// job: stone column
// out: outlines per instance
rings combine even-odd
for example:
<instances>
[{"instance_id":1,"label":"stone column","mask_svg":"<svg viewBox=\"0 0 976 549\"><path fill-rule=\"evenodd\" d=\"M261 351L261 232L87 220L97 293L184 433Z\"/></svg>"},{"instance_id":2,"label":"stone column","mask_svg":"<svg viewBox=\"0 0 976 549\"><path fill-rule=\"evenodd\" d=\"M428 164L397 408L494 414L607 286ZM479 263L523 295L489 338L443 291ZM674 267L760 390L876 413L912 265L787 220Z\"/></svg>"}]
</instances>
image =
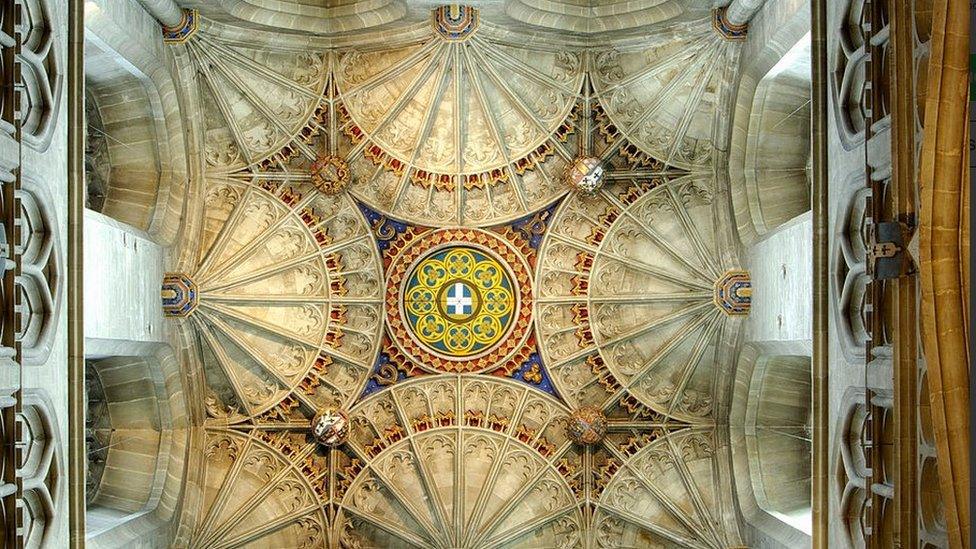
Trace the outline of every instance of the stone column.
<instances>
[{"instance_id":1,"label":"stone column","mask_svg":"<svg viewBox=\"0 0 976 549\"><path fill-rule=\"evenodd\" d=\"M813 237L812 264L813 309L812 320L813 347L812 352L812 414L813 418L812 439L811 494L813 522L812 549L827 549L829 540L830 484L830 394L829 375L831 362L829 317L830 313L829 245L831 236L828 220L830 199L828 192L828 120L827 81L829 77L827 55L827 0L811 0L811 58L812 92L811 96L812 200Z\"/></svg>"},{"instance_id":2,"label":"stone column","mask_svg":"<svg viewBox=\"0 0 976 549\"><path fill-rule=\"evenodd\" d=\"M174 0L139 0L146 10L165 27L175 28L180 26L184 17L182 9L178 6Z\"/></svg>"},{"instance_id":3,"label":"stone column","mask_svg":"<svg viewBox=\"0 0 976 549\"><path fill-rule=\"evenodd\" d=\"M726 7L725 17L729 24L733 26L740 26L748 24L752 17L764 4L765 0L734 0ZM143 0L144 3L150 0Z\"/></svg>"}]
</instances>

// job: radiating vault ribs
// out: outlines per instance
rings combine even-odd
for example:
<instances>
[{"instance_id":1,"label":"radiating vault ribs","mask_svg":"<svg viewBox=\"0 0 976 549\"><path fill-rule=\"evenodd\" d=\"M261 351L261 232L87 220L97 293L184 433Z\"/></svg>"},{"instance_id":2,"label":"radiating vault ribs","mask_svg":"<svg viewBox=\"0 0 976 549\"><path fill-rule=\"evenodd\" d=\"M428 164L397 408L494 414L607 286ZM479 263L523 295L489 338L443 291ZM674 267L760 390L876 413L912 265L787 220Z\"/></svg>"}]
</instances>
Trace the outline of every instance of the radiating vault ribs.
<instances>
[{"instance_id":1,"label":"radiating vault ribs","mask_svg":"<svg viewBox=\"0 0 976 549\"><path fill-rule=\"evenodd\" d=\"M431 226L487 226L529 215L566 193L561 176L576 156L576 142L569 137L576 132L572 114L582 88L584 69L580 50L538 44L532 50L513 47L497 29L478 27L479 11L473 7L452 5L433 10L429 36L416 43L366 51L355 49L339 50L335 70L337 143L357 184L350 190L372 208L404 221Z\"/></svg>"},{"instance_id":2,"label":"radiating vault ribs","mask_svg":"<svg viewBox=\"0 0 976 549\"><path fill-rule=\"evenodd\" d=\"M657 413L682 421L699 422L711 416L716 339L726 318L714 302L715 281L721 278L723 270L716 262L711 185L697 176L662 176L656 183L625 185L614 182L594 195L572 194L554 215L537 262L535 319L541 355L558 391L572 406L593 405L605 410L619 403L642 418Z\"/></svg>"},{"instance_id":3,"label":"radiating vault ribs","mask_svg":"<svg viewBox=\"0 0 976 549\"><path fill-rule=\"evenodd\" d=\"M491 376L462 376L441 374L409 380L366 398L349 409L349 434L344 445L322 447L305 428L272 431L211 426L206 429L207 478L202 515L194 536L199 548L255 542L264 546L285 546L297 533L313 547L328 546L327 539L340 540L340 546L389 547L580 547L587 529L613 521L613 528L596 531L603 547L642 546L722 547L719 530L721 506L709 483L716 473L714 431L707 427L654 425L646 434L631 433L628 420L610 427L605 437L583 447L567 437L565 419L572 411L556 399L514 381Z\"/></svg>"},{"instance_id":4,"label":"radiating vault ribs","mask_svg":"<svg viewBox=\"0 0 976 549\"><path fill-rule=\"evenodd\" d=\"M179 323L200 344L197 348L210 394L206 411L212 420L234 424L246 422L307 422L318 410L348 407L361 392L379 350L383 305L381 259L360 210L347 194L323 194L310 179L299 183L261 180L259 184L229 180L207 180L199 256L195 257L189 273L169 276L163 292L168 314L189 317Z\"/></svg>"}]
</instances>

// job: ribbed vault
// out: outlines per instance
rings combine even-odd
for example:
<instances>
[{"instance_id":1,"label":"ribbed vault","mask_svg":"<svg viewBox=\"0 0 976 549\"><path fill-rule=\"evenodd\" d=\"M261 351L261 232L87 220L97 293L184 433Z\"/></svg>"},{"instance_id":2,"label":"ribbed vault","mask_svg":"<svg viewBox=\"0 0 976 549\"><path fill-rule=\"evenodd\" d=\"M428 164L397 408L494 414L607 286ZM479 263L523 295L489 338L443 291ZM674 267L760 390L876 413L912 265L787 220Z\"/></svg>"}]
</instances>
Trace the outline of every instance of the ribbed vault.
<instances>
[{"instance_id":1,"label":"ribbed vault","mask_svg":"<svg viewBox=\"0 0 976 549\"><path fill-rule=\"evenodd\" d=\"M708 182L686 175L677 177L663 176L644 186L611 185L594 198L571 197L559 208L549 229L538 271L538 312L536 320L543 356L562 396L574 404L595 404L608 411L621 404L640 414L656 413L691 421L711 416L716 371L713 367L716 341L727 317L713 304L714 285L722 270L713 258L715 241L711 225L712 191Z\"/></svg>"},{"instance_id":2,"label":"ribbed vault","mask_svg":"<svg viewBox=\"0 0 976 549\"><path fill-rule=\"evenodd\" d=\"M267 35L204 19L178 56L194 80L187 100L203 114L195 121L202 171L176 271L164 285L164 300L207 387L205 487L200 510L187 544L193 547L725 547L736 544L723 413L728 370L719 350L738 333L737 315L748 311L748 275L738 271L712 155L722 86L739 49L716 33L703 6L682 11L672 2L637 2L618 27L655 25L650 41L621 37L601 43L505 28L495 9L436 7L422 25L409 11L402 28L331 40ZM485 346L452 364L451 345L424 345L471 335L443 319L460 317ZM486 337L492 318L479 326L481 307L498 307L506 332ZM518 296L517 307L499 307L497 295ZM478 268L467 271L461 257L478 257ZM529 9L534 2L510 2L511 10ZM575 14L572 4L552 8Z\"/></svg>"},{"instance_id":3,"label":"ribbed vault","mask_svg":"<svg viewBox=\"0 0 976 549\"><path fill-rule=\"evenodd\" d=\"M215 180L208 181L199 251L190 278L197 284L199 305L190 318L200 343L200 357L211 393L206 404L209 415L233 422L249 418L286 418L296 406L310 414L322 407L348 405L359 392L377 351L382 310L382 279L378 254L371 241L367 224L348 197L323 195L311 188L277 186L274 182Z\"/></svg>"},{"instance_id":4,"label":"ribbed vault","mask_svg":"<svg viewBox=\"0 0 976 549\"><path fill-rule=\"evenodd\" d=\"M620 547L622 543L690 547L725 547L718 518L719 496L711 482L716 471L714 433L711 429L614 422L605 443L583 450L566 437L564 423L569 410L555 399L517 382L491 377L441 375L404 382L357 405L351 410L349 442L338 449L324 449L299 430L208 428L207 437L208 463L204 511L193 547L231 547L240 545L306 547Z\"/></svg>"}]
</instances>

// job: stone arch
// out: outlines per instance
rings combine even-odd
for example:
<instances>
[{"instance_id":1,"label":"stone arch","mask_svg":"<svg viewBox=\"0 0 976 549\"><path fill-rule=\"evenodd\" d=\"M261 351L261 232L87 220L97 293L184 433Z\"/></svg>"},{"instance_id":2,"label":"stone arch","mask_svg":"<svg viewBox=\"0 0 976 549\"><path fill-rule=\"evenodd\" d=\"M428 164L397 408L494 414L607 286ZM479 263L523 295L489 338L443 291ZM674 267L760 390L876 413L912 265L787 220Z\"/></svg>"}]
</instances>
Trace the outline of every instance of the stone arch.
<instances>
[{"instance_id":1,"label":"stone arch","mask_svg":"<svg viewBox=\"0 0 976 549\"><path fill-rule=\"evenodd\" d=\"M733 451L733 464L739 510L753 537L787 547L809 544L811 503L810 485L811 425L810 383L811 353L809 342L791 341L747 343L739 353L729 422Z\"/></svg>"},{"instance_id":2,"label":"stone arch","mask_svg":"<svg viewBox=\"0 0 976 549\"><path fill-rule=\"evenodd\" d=\"M364 31L374 27L398 21L404 18L408 11L408 3L401 0L376 0L372 1L356 0L350 2L332 3L299 2L292 0L220 0L213 6L208 6L206 12L214 15L220 13L239 21L246 26L278 30L286 29L299 32L319 34L333 34Z\"/></svg>"},{"instance_id":3,"label":"stone arch","mask_svg":"<svg viewBox=\"0 0 976 549\"><path fill-rule=\"evenodd\" d=\"M172 67L174 52L144 42L160 40L158 24L146 13L138 13L130 28L122 29L109 12L96 11L86 21L85 65L86 95L86 172L89 194L86 206L150 234L157 241L165 245L174 241L179 228L188 169L188 163L180 102L176 94L177 78Z\"/></svg>"},{"instance_id":4,"label":"stone arch","mask_svg":"<svg viewBox=\"0 0 976 549\"><path fill-rule=\"evenodd\" d=\"M20 200L22 224L20 246L22 253L22 275L17 282L21 295L23 312L18 339L22 342L24 364L29 366L46 364L53 346L60 313L64 282L62 248L59 241L59 227L54 208L55 202L47 188L29 177L23 179Z\"/></svg>"},{"instance_id":5,"label":"stone arch","mask_svg":"<svg viewBox=\"0 0 976 549\"><path fill-rule=\"evenodd\" d=\"M0 442L14 451L5 451L0 459L0 469L5 473L0 481L0 507L3 511L0 523L6 533L6 520L15 517L22 525L6 540L16 540L21 547L45 547L50 545L66 516L62 510L66 477L62 454L61 435L52 402L47 392L42 389L9 389L0 389L0 410L3 420L0 430ZM16 470L16 475L8 474Z\"/></svg>"},{"instance_id":6,"label":"stone arch","mask_svg":"<svg viewBox=\"0 0 976 549\"><path fill-rule=\"evenodd\" d=\"M754 25L756 33L766 33L765 39L752 42L746 47L759 50L742 52L745 58L755 60L745 66L736 97L729 153L729 173L735 220L741 242L748 245L790 220L810 209L810 89L809 21L805 10L798 10L789 17L771 21L775 14L765 15Z\"/></svg>"},{"instance_id":7,"label":"stone arch","mask_svg":"<svg viewBox=\"0 0 976 549\"><path fill-rule=\"evenodd\" d=\"M190 422L179 364L170 347L158 344L128 345L130 355L92 355L86 361L86 390L87 394L86 443L89 462L87 480L86 543L94 547L119 545L151 534L170 541L176 532L175 513L180 500L186 468L184 463L186 448L190 441Z\"/></svg>"},{"instance_id":8,"label":"stone arch","mask_svg":"<svg viewBox=\"0 0 976 549\"><path fill-rule=\"evenodd\" d=\"M19 2L9 2L4 11L11 10L3 16L13 18L17 10L23 28L6 36L5 40L20 41L20 76L23 86L20 98L21 112L20 121L25 144L39 152L46 151L51 142L56 118L59 111L63 80L62 57L57 38L60 26L57 15L57 6L47 0L23 0ZM14 120L5 118L5 122L12 124ZM12 58L4 62L13 62Z\"/></svg>"}]
</instances>

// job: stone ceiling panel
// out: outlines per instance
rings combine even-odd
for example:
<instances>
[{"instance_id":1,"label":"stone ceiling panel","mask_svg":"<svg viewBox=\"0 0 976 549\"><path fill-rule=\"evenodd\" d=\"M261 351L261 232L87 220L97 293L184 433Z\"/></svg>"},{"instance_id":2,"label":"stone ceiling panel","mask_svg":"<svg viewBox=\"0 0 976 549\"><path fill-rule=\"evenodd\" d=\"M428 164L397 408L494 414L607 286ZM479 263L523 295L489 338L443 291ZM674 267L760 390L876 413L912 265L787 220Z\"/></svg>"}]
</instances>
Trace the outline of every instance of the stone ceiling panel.
<instances>
[{"instance_id":1,"label":"stone ceiling panel","mask_svg":"<svg viewBox=\"0 0 976 549\"><path fill-rule=\"evenodd\" d=\"M713 190L708 182L690 175L635 187L611 186L592 198L575 195L566 200L556 214L542 248L537 275L537 331L543 358L562 396L572 403L592 405L607 411L620 403L641 414L657 413L687 421L699 421L712 415L714 347L725 316L713 301L715 284L723 275L715 260L715 229L711 223Z\"/></svg>"},{"instance_id":2,"label":"stone ceiling panel","mask_svg":"<svg viewBox=\"0 0 976 549\"><path fill-rule=\"evenodd\" d=\"M709 3L684 0L606 0L598 2L590 0L509 0L505 2L505 12L514 19L540 27L585 34L603 33L646 27L692 16L701 16L704 9L710 7Z\"/></svg>"},{"instance_id":3,"label":"stone ceiling panel","mask_svg":"<svg viewBox=\"0 0 976 549\"><path fill-rule=\"evenodd\" d=\"M580 446L567 437L565 427L570 411L556 399L513 381L492 377L441 375L410 380L362 401L350 410L348 439L339 447L318 446L305 428L277 431L212 427L207 430L206 486L202 513L192 547L229 547L247 541L265 546L338 547L613 547L652 545L672 547L719 548L727 546L719 518L722 504L710 481L717 472L715 432L710 428L654 425L639 432L631 423L611 422L609 435L593 444Z\"/></svg>"},{"instance_id":4,"label":"stone ceiling panel","mask_svg":"<svg viewBox=\"0 0 976 549\"><path fill-rule=\"evenodd\" d=\"M594 69L591 73L593 86L606 117L601 126L601 132L616 134L665 164L688 170L709 171L713 147L713 129L718 111L719 95L726 70L733 66L739 50L733 43L724 39L712 29L709 20L700 20L686 27L656 34L649 40L594 51Z\"/></svg>"},{"instance_id":5,"label":"stone ceiling panel","mask_svg":"<svg viewBox=\"0 0 976 549\"><path fill-rule=\"evenodd\" d=\"M478 22L478 11L468 7L469 25L452 34L448 13L439 24L435 16L428 38L410 46L379 50L352 49L338 53L336 76L341 131L350 145L341 148L357 183L352 192L371 206L394 217L424 225L484 225L508 221L541 208L565 193L559 176L575 155L565 136L574 129L568 119L577 103L584 76L582 53L571 49L551 47L518 48L503 35Z\"/></svg>"},{"instance_id":6,"label":"stone ceiling panel","mask_svg":"<svg viewBox=\"0 0 976 549\"><path fill-rule=\"evenodd\" d=\"M324 34L328 35L363 31L401 20L406 15L408 4L405 0L188 0L179 3L186 8L198 8L206 17L228 23L299 33Z\"/></svg>"},{"instance_id":7,"label":"stone ceiling panel","mask_svg":"<svg viewBox=\"0 0 976 549\"><path fill-rule=\"evenodd\" d=\"M257 546L336 547L602 547L639 546L724 547L735 544L721 521L729 487L715 485L720 473L721 362L716 350L749 304L748 274L732 270L711 156L723 70L738 50L712 31L709 17L665 29L652 40L585 48L503 28L473 7L445 6L432 10L429 21L385 42L349 40L328 49L260 35L250 44L241 31L205 19L186 47L204 113L202 202L181 259L182 271L168 278L163 291L167 314L178 317L207 384L207 479L202 513L193 535L193 547ZM668 8L667 1L640 4L648 9Z\"/></svg>"},{"instance_id":8,"label":"stone ceiling panel","mask_svg":"<svg viewBox=\"0 0 976 549\"><path fill-rule=\"evenodd\" d=\"M198 303L190 318L200 337L205 373L212 392L207 408L211 416L233 422L249 418L288 418L296 407L311 413L323 407L348 405L361 389L378 349L382 311L382 277L379 257L363 216L348 197L322 195L310 187L284 187L271 182L256 183L238 180L210 180L207 191L200 254L188 278L195 284Z\"/></svg>"},{"instance_id":9,"label":"stone ceiling panel","mask_svg":"<svg viewBox=\"0 0 976 549\"><path fill-rule=\"evenodd\" d=\"M186 44L197 71L197 86L205 117L205 156L209 169L230 171L256 165L292 142L313 116L321 101L328 75L325 53L279 50L260 45L243 45L232 39L222 39L218 32L208 33L204 30Z\"/></svg>"}]
</instances>

